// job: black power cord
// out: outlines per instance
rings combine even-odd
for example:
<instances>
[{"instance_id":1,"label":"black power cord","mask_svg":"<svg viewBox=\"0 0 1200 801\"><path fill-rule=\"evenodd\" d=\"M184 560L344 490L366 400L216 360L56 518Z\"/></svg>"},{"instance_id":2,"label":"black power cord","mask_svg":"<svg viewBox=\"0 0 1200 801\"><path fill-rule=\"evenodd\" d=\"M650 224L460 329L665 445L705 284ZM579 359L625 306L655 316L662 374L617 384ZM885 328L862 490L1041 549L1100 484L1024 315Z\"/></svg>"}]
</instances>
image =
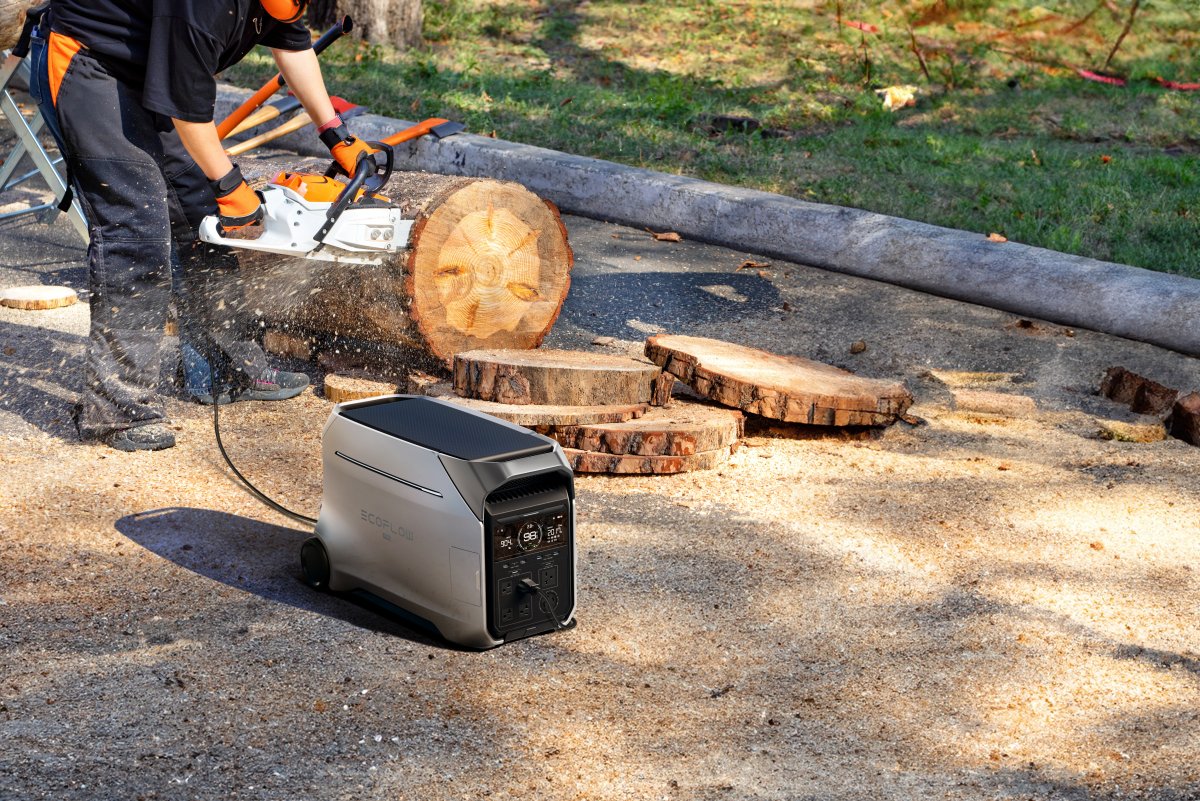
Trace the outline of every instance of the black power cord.
<instances>
[{"instance_id":1,"label":"black power cord","mask_svg":"<svg viewBox=\"0 0 1200 801\"><path fill-rule=\"evenodd\" d=\"M539 608L553 620L557 629L567 628L567 624L559 618L557 610L557 594L550 591L543 590L532 578L524 578L518 583L518 587L523 593L535 595L538 599Z\"/></svg>"},{"instance_id":2,"label":"black power cord","mask_svg":"<svg viewBox=\"0 0 1200 801\"><path fill-rule=\"evenodd\" d=\"M316 526L317 520L290 510L275 501L254 486L238 469L234 464L226 451L222 441L219 426L219 414L220 398L223 390L227 388L232 399L234 389L224 369L221 374L223 379L219 387L216 380L212 378L211 395L213 402L213 424L216 443L225 462L238 479L242 482L252 495L269 507L281 514L297 521Z\"/></svg>"}]
</instances>

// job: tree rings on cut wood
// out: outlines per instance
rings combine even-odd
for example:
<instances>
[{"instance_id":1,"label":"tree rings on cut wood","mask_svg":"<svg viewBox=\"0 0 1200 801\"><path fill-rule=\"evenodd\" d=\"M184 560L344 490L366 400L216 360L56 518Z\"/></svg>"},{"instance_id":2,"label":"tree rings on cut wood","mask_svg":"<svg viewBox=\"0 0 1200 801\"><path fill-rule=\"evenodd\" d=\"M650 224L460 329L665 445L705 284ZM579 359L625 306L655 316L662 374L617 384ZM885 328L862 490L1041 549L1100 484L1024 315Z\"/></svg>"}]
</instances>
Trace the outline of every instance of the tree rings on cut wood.
<instances>
[{"instance_id":1,"label":"tree rings on cut wood","mask_svg":"<svg viewBox=\"0 0 1200 801\"><path fill-rule=\"evenodd\" d=\"M475 180L430 204L412 236L413 244L409 261L411 314L423 336L435 347L435 354L448 362L453 354L477 348L537 348L557 318L567 292L573 257L558 210L518 184Z\"/></svg>"},{"instance_id":2,"label":"tree rings on cut wood","mask_svg":"<svg viewBox=\"0 0 1200 801\"><path fill-rule=\"evenodd\" d=\"M893 423L912 404L912 397L901 382L865 378L829 365L793 356L782 356L718 340L677 335L653 335L646 341L646 356L704 396L725 405L770 418L807 424L840 426L857 425L879 426Z\"/></svg>"},{"instance_id":3,"label":"tree rings on cut wood","mask_svg":"<svg viewBox=\"0 0 1200 801\"><path fill-rule=\"evenodd\" d=\"M575 351L545 350L518 351L510 350L479 350L456 354L454 361L454 389L461 396L513 405L535 404L568 406L629 405L649 402L654 394L654 383L661 370L648 361L622 356Z\"/></svg>"},{"instance_id":4,"label":"tree rings on cut wood","mask_svg":"<svg viewBox=\"0 0 1200 801\"><path fill-rule=\"evenodd\" d=\"M50 286L33 285L29 286L12 287L0 290L0 306L25 310L45 310L69 306L77 302L77 293L73 289L63 286Z\"/></svg>"},{"instance_id":5,"label":"tree rings on cut wood","mask_svg":"<svg viewBox=\"0 0 1200 801\"><path fill-rule=\"evenodd\" d=\"M336 403L402 393L403 391L396 382L386 381L365 372L329 373L324 377L324 394L327 399Z\"/></svg>"},{"instance_id":6,"label":"tree rings on cut wood","mask_svg":"<svg viewBox=\"0 0 1200 801\"><path fill-rule=\"evenodd\" d=\"M670 474L702 470L713 469L727 462L734 448L727 447L717 450L700 452L684 456L657 456L617 455L564 448L563 451L574 472L584 473L639 474Z\"/></svg>"},{"instance_id":7,"label":"tree rings on cut wood","mask_svg":"<svg viewBox=\"0 0 1200 801\"><path fill-rule=\"evenodd\" d=\"M488 414L518 425L533 428L544 426L562 426L625 421L640 417L651 408L646 404L634 404L591 406L564 406L535 404L513 405L460 397L452 389L448 382L425 388L425 394L459 404L467 408Z\"/></svg>"},{"instance_id":8,"label":"tree rings on cut wood","mask_svg":"<svg viewBox=\"0 0 1200 801\"><path fill-rule=\"evenodd\" d=\"M739 411L696 402L679 401L669 409L653 408L640 418L626 422L557 427L545 432L565 447L579 450L618 455L661 456L691 456L700 452L727 449L737 442L744 430L744 415Z\"/></svg>"}]
</instances>

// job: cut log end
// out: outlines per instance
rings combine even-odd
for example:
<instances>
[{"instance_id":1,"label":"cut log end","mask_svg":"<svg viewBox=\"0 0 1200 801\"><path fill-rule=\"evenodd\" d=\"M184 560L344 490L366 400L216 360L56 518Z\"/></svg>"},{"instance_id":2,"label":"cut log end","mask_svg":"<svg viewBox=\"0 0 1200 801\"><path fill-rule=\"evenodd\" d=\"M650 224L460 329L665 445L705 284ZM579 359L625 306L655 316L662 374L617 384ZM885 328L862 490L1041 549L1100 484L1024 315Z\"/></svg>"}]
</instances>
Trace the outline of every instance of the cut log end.
<instances>
[{"instance_id":1,"label":"cut log end","mask_svg":"<svg viewBox=\"0 0 1200 801\"><path fill-rule=\"evenodd\" d=\"M409 266L412 302L411 315L440 358L449 361L453 354L482 347L527 349L538 346L555 322L568 287L572 255L556 211L517 183L475 182L458 190L435 207L415 236Z\"/></svg>"}]
</instances>

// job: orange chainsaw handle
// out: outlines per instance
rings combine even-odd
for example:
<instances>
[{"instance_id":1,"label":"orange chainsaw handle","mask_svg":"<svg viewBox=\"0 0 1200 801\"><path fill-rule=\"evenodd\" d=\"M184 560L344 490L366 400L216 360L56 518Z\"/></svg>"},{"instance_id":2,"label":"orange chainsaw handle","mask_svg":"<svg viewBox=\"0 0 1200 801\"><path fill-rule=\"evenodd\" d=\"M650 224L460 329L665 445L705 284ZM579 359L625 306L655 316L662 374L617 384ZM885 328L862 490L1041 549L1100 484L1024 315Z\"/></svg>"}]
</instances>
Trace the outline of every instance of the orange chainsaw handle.
<instances>
[{"instance_id":1,"label":"orange chainsaw handle","mask_svg":"<svg viewBox=\"0 0 1200 801\"><path fill-rule=\"evenodd\" d=\"M217 126L218 137L223 140L243 121L284 85L284 79L281 73L277 73L258 90ZM353 29L353 19L349 16L345 16L323 34L313 45L313 52L318 55L339 38Z\"/></svg>"}]
</instances>

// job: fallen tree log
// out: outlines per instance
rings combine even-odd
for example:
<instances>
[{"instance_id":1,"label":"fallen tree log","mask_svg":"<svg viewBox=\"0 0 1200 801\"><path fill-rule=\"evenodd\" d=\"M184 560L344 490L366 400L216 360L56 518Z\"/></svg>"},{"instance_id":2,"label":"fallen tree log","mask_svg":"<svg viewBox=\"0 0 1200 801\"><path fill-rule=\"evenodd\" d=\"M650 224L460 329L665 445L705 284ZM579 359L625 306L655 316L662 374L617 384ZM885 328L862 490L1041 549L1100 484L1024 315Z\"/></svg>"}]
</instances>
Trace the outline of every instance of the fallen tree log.
<instances>
[{"instance_id":1,"label":"fallen tree log","mask_svg":"<svg viewBox=\"0 0 1200 801\"><path fill-rule=\"evenodd\" d=\"M27 9L38 4L38 0L0 0L0 49L11 49L20 36L24 23Z\"/></svg>"},{"instance_id":2,"label":"fallen tree log","mask_svg":"<svg viewBox=\"0 0 1200 801\"><path fill-rule=\"evenodd\" d=\"M284 327L289 331L378 345L424 362L448 365L455 352L485 348L537 348L555 322L568 290L573 257L558 210L516 183L397 171L386 188L387 195L415 222L407 246L378 265L343 264L237 249L240 266L238 296L228 302L245 303L264 324ZM243 160L241 166L252 186L260 186L282 171L321 172L329 162L269 157Z\"/></svg>"},{"instance_id":3,"label":"fallen tree log","mask_svg":"<svg viewBox=\"0 0 1200 801\"><path fill-rule=\"evenodd\" d=\"M820 425L845 426L855 425L878 426L891 424L911 406L912 397L902 383L861 377L833 366L797 357L779 355L714 339L671 335L653 335L646 340L646 356L708 399L748 412L784 421Z\"/></svg>"}]
</instances>

